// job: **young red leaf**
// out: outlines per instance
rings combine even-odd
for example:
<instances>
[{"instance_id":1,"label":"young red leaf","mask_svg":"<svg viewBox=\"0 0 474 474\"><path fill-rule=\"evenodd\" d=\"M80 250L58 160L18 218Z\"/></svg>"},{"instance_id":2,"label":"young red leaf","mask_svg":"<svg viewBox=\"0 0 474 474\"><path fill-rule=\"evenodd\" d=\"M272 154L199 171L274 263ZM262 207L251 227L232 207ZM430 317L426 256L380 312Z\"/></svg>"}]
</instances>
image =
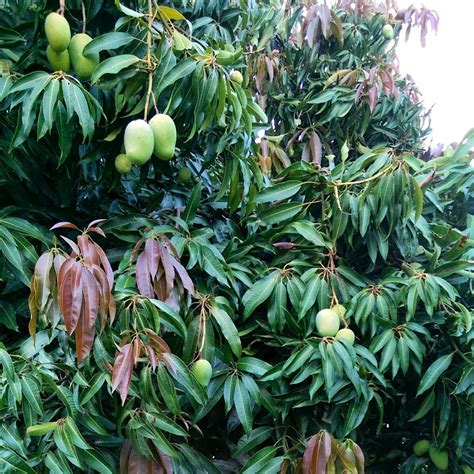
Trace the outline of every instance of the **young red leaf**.
<instances>
[{"instance_id":1,"label":"young red leaf","mask_svg":"<svg viewBox=\"0 0 474 474\"><path fill-rule=\"evenodd\" d=\"M83 314L86 319L89 328L94 327L96 319L98 313L99 299L99 291L96 280L92 274L89 269L85 268L83 272L83 305L84 309Z\"/></svg>"},{"instance_id":2,"label":"young red leaf","mask_svg":"<svg viewBox=\"0 0 474 474\"><path fill-rule=\"evenodd\" d=\"M303 455L302 470L302 474L318 474L326 472L326 468L331 452L331 436L325 431L323 431L311 437L305 450Z\"/></svg>"},{"instance_id":3,"label":"young red leaf","mask_svg":"<svg viewBox=\"0 0 474 474\"><path fill-rule=\"evenodd\" d=\"M132 344L128 343L122 347L115 360L112 377L112 391L115 391L120 385L120 395L123 405L125 402L131 380L133 365L133 351Z\"/></svg>"},{"instance_id":4,"label":"young red leaf","mask_svg":"<svg viewBox=\"0 0 474 474\"><path fill-rule=\"evenodd\" d=\"M87 229L88 230L89 230L94 226L99 223L103 222L107 219L98 219L94 220L88 224Z\"/></svg>"},{"instance_id":5,"label":"young red leaf","mask_svg":"<svg viewBox=\"0 0 474 474\"><path fill-rule=\"evenodd\" d=\"M152 279L154 279L157 272L160 259L160 249L161 245L154 239L147 239L145 242L145 249L144 251L146 255L147 262L149 273Z\"/></svg>"},{"instance_id":6,"label":"young red leaf","mask_svg":"<svg viewBox=\"0 0 474 474\"><path fill-rule=\"evenodd\" d=\"M78 246L70 239L64 236L60 236L71 248L73 252L73 255L71 256L77 256L81 253Z\"/></svg>"},{"instance_id":7,"label":"young red leaf","mask_svg":"<svg viewBox=\"0 0 474 474\"><path fill-rule=\"evenodd\" d=\"M147 262L146 253L144 252L139 255L136 264L136 279L137 287L141 295L149 298L153 298L153 288L150 281L150 275Z\"/></svg>"},{"instance_id":8,"label":"young red leaf","mask_svg":"<svg viewBox=\"0 0 474 474\"><path fill-rule=\"evenodd\" d=\"M75 334L76 346L76 355L78 363L80 363L89 355L92 348L93 343L95 334L95 327L89 327L87 318L84 314L84 308L81 315L78 321Z\"/></svg>"},{"instance_id":9,"label":"young red leaf","mask_svg":"<svg viewBox=\"0 0 474 474\"><path fill-rule=\"evenodd\" d=\"M60 228L70 228L75 230L79 230L79 228L74 224L70 222L59 222L51 227L50 230L52 230Z\"/></svg>"}]
</instances>

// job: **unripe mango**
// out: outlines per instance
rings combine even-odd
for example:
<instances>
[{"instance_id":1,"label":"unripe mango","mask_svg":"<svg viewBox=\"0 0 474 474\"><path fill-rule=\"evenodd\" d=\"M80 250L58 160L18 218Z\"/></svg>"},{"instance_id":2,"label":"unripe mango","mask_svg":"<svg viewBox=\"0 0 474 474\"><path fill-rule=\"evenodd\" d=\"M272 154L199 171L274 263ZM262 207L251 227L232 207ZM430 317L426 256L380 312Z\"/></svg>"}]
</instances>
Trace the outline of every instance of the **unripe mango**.
<instances>
[{"instance_id":1,"label":"unripe mango","mask_svg":"<svg viewBox=\"0 0 474 474\"><path fill-rule=\"evenodd\" d=\"M54 71L59 71L68 72L70 68L70 58L68 50L63 51L59 53L53 50L49 44L46 51L47 58L51 66Z\"/></svg>"},{"instance_id":2,"label":"unripe mango","mask_svg":"<svg viewBox=\"0 0 474 474\"><path fill-rule=\"evenodd\" d=\"M347 341L352 345L353 345L355 341L355 337L354 333L351 329L347 328L343 328L338 331L335 336L335 339L339 339L337 340L343 339Z\"/></svg>"},{"instance_id":3,"label":"unripe mango","mask_svg":"<svg viewBox=\"0 0 474 474\"><path fill-rule=\"evenodd\" d=\"M65 51L69 46L71 39L71 33L68 21L60 14L53 12L46 17L45 24L45 34L52 49L58 53Z\"/></svg>"},{"instance_id":4,"label":"unripe mango","mask_svg":"<svg viewBox=\"0 0 474 474\"><path fill-rule=\"evenodd\" d=\"M126 154L119 154L115 159L115 167L117 171L121 174L125 174L131 171L132 165Z\"/></svg>"},{"instance_id":5,"label":"unripe mango","mask_svg":"<svg viewBox=\"0 0 474 474\"><path fill-rule=\"evenodd\" d=\"M190 169L186 167L183 167L179 169L178 173L178 177L181 182L186 182L190 180L192 175L192 174Z\"/></svg>"},{"instance_id":6,"label":"unripe mango","mask_svg":"<svg viewBox=\"0 0 474 474\"><path fill-rule=\"evenodd\" d=\"M236 70L233 70L230 74L230 79L234 82L239 83L237 84L242 84L243 80L243 76L240 71Z\"/></svg>"},{"instance_id":7,"label":"unripe mango","mask_svg":"<svg viewBox=\"0 0 474 474\"><path fill-rule=\"evenodd\" d=\"M191 371L195 376L199 382L203 387L207 386L212 376L212 367L210 363L205 359L200 359L193 364Z\"/></svg>"},{"instance_id":8,"label":"unripe mango","mask_svg":"<svg viewBox=\"0 0 474 474\"><path fill-rule=\"evenodd\" d=\"M390 40L393 39L394 35L393 28L390 24L386 24L382 29L382 33L384 37L386 40Z\"/></svg>"},{"instance_id":9,"label":"unripe mango","mask_svg":"<svg viewBox=\"0 0 474 474\"><path fill-rule=\"evenodd\" d=\"M324 337L330 336L333 337L336 335L339 330L340 324L339 317L336 312L330 309L323 309L317 313L316 318L316 327L319 334Z\"/></svg>"},{"instance_id":10,"label":"unripe mango","mask_svg":"<svg viewBox=\"0 0 474 474\"><path fill-rule=\"evenodd\" d=\"M422 456L428 452L430 447L430 441L425 439L421 439L423 440L418 440L413 446L413 451L416 456Z\"/></svg>"},{"instance_id":11,"label":"unripe mango","mask_svg":"<svg viewBox=\"0 0 474 474\"><path fill-rule=\"evenodd\" d=\"M148 122L153 132L154 140L154 152L157 157L162 160L169 160L173 157L175 150L177 136L176 127L172 118L165 114L157 114Z\"/></svg>"},{"instance_id":12,"label":"unripe mango","mask_svg":"<svg viewBox=\"0 0 474 474\"><path fill-rule=\"evenodd\" d=\"M71 62L77 77L82 80L87 80L91 78L92 73L99 62L99 53L94 53L87 57L83 56L83 48L93 39L85 33L81 33L73 36L70 42L69 51Z\"/></svg>"},{"instance_id":13,"label":"unripe mango","mask_svg":"<svg viewBox=\"0 0 474 474\"><path fill-rule=\"evenodd\" d=\"M153 152L154 142L153 132L149 124L143 120L139 119L133 121L128 124L125 130L124 139L125 152L128 159L132 164L142 165L148 161L149 161Z\"/></svg>"},{"instance_id":14,"label":"unripe mango","mask_svg":"<svg viewBox=\"0 0 474 474\"><path fill-rule=\"evenodd\" d=\"M429 449L429 455L431 460L436 467L440 470L447 470L449 463L448 452L445 450L441 450L436 447L431 445Z\"/></svg>"},{"instance_id":15,"label":"unripe mango","mask_svg":"<svg viewBox=\"0 0 474 474\"><path fill-rule=\"evenodd\" d=\"M27 428L27 434L30 436L41 436L51 432L55 431L57 427L57 422L47 422L49 423L44 423L36 425L31 426Z\"/></svg>"},{"instance_id":16,"label":"unripe mango","mask_svg":"<svg viewBox=\"0 0 474 474\"><path fill-rule=\"evenodd\" d=\"M339 317L341 322L343 322L345 315L347 311L345 307L341 304L337 304L333 306L330 309L337 313Z\"/></svg>"}]
</instances>

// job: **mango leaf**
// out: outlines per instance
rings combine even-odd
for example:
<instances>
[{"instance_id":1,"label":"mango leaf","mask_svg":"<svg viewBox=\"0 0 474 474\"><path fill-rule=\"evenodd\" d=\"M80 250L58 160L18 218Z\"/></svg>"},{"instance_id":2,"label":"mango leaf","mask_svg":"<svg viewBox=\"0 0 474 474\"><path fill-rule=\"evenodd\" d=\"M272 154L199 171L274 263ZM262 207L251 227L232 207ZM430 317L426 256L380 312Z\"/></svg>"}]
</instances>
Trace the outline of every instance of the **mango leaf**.
<instances>
[{"instance_id":1,"label":"mango leaf","mask_svg":"<svg viewBox=\"0 0 474 474\"><path fill-rule=\"evenodd\" d=\"M251 401L248 390L242 381L238 378L236 378L234 392L234 404L236 409L237 415L246 433L250 433L252 426L252 408Z\"/></svg>"},{"instance_id":2,"label":"mango leaf","mask_svg":"<svg viewBox=\"0 0 474 474\"><path fill-rule=\"evenodd\" d=\"M255 203L259 204L281 200L288 198L294 195L301 189L302 183L298 181L289 181L280 183L270 187L266 188L257 195L255 199Z\"/></svg>"},{"instance_id":3,"label":"mango leaf","mask_svg":"<svg viewBox=\"0 0 474 474\"><path fill-rule=\"evenodd\" d=\"M269 472L265 467L275 456L277 452L277 448L271 446L267 446L258 451L252 456L248 459L243 468L242 474L256 474L265 472Z\"/></svg>"},{"instance_id":4,"label":"mango leaf","mask_svg":"<svg viewBox=\"0 0 474 474\"><path fill-rule=\"evenodd\" d=\"M439 378L449 367L451 363L453 358L453 354L448 354L441 357L431 364L426 371L420 382L416 397L420 395L433 386Z\"/></svg>"},{"instance_id":5,"label":"mango leaf","mask_svg":"<svg viewBox=\"0 0 474 474\"><path fill-rule=\"evenodd\" d=\"M96 37L90 42L86 45L83 51L83 55L87 57L88 56L93 55L102 51L107 51L117 49L132 42L135 38L128 33L124 32L110 32Z\"/></svg>"},{"instance_id":6,"label":"mango leaf","mask_svg":"<svg viewBox=\"0 0 474 474\"><path fill-rule=\"evenodd\" d=\"M247 290L242 299L244 307L244 320L262 303L269 298L276 284L279 275L279 271L274 271L255 283L252 287Z\"/></svg>"},{"instance_id":7,"label":"mango leaf","mask_svg":"<svg viewBox=\"0 0 474 474\"><path fill-rule=\"evenodd\" d=\"M125 54L112 57L105 60L98 64L93 73L91 79L91 83L96 84L103 75L108 74L116 74L126 68L140 61L140 60L137 56L129 54Z\"/></svg>"},{"instance_id":8,"label":"mango leaf","mask_svg":"<svg viewBox=\"0 0 474 474\"><path fill-rule=\"evenodd\" d=\"M242 352L241 342L239 336L237 329L233 321L229 315L223 309L218 306L212 306L210 311L215 320L218 324L225 338L229 344L236 357L240 357Z\"/></svg>"}]
</instances>

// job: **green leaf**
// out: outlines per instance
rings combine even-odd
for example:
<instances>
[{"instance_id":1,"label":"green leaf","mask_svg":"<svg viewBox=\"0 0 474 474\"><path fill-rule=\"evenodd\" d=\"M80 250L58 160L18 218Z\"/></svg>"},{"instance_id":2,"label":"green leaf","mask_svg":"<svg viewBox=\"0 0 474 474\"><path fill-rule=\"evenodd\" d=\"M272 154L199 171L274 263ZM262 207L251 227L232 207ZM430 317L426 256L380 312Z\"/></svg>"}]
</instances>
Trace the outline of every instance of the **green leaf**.
<instances>
[{"instance_id":1,"label":"green leaf","mask_svg":"<svg viewBox=\"0 0 474 474\"><path fill-rule=\"evenodd\" d=\"M233 321L229 315L221 308L217 306L212 306L210 311L215 320L218 324L233 353L239 358L241 356L242 350L241 343L237 329Z\"/></svg>"},{"instance_id":2,"label":"green leaf","mask_svg":"<svg viewBox=\"0 0 474 474\"><path fill-rule=\"evenodd\" d=\"M243 468L242 474L259 474L265 472L269 472L263 469L275 456L277 452L277 448L272 446L268 446L261 449L248 459Z\"/></svg>"},{"instance_id":3,"label":"green leaf","mask_svg":"<svg viewBox=\"0 0 474 474\"><path fill-rule=\"evenodd\" d=\"M100 453L96 450L79 450L79 456L88 467L101 474L116 474L116 469L114 469Z\"/></svg>"},{"instance_id":4,"label":"green leaf","mask_svg":"<svg viewBox=\"0 0 474 474\"><path fill-rule=\"evenodd\" d=\"M168 409L176 416L179 416L181 412L180 405L177 397L176 390L168 373L160 363L157 369L157 376L158 388Z\"/></svg>"},{"instance_id":5,"label":"green leaf","mask_svg":"<svg viewBox=\"0 0 474 474\"><path fill-rule=\"evenodd\" d=\"M43 408L41 398L40 390L37 383L33 378L29 376L25 376L20 379L22 393L24 397L24 400L26 400L34 412L39 415L43 415Z\"/></svg>"},{"instance_id":6,"label":"green leaf","mask_svg":"<svg viewBox=\"0 0 474 474\"><path fill-rule=\"evenodd\" d=\"M199 205L201 198L202 188L202 184L200 180L194 187L192 191L187 205L182 215L183 220L189 223L192 223Z\"/></svg>"},{"instance_id":7,"label":"green leaf","mask_svg":"<svg viewBox=\"0 0 474 474\"><path fill-rule=\"evenodd\" d=\"M270 364L264 361L254 357L241 357L237 363L237 368L242 371L252 374L255 376L259 377L263 375L273 367Z\"/></svg>"},{"instance_id":8,"label":"green leaf","mask_svg":"<svg viewBox=\"0 0 474 474\"><path fill-rule=\"evenodd\" d=\"M107 59L98 64L96 68L95 68L91 77L91 83L93 84L97 83L102 76L106 74L116 74L126 68L140 61L140 60L137 56L130 54L125 54L121 55L118 55Z\"/></svg>"},{"instance_id":9,"label":"green leaf","mask_svg":"<svg viewBox=\"0 0 474 474\"><path fill-rule=\"evenodd\" d=\"M18 327L16 319L15 312L13 306L9 303L5 301L0 301L0 324L12 330L18 331Z\"/></svg>"},{"instance_id":10,"label":"green leaf","mask_svg":"<svg viewBox=\"0 0 474 474\"><path fill-rule=\"evenodd\" d=\"M72 84L70 89L72 102L74 109L74 111L78 117L81 126L84 139L88 138L86 137L92 138L94 130L94 123L90 114L88 105L85 97L81 89L77 85Z\"/></svg>"},{"instance_id":11,"label":"green leaf","mask_svg":"<svg viewBox=\"0 0 474 474\"><path fill-rule=\"evenodd\" d=\"M58 96L60 85L59 79L52 79L46 88L42 101L42 111L44 119L45 125L48 131L51 130L53 123L55 108Z\"/></svg>"},{"instance_id":12,"label":"green leaf","mask_svg":"<svg viewBox=\"0 0 474 474\"><path fill-rule=\"evenodd\" d=\"M273 272L255 283L252 287L247 290L242 299L242 302L244 306L244 320L262 303L269 298L275 286L279 276L279 271L273 271Z\"/></svg>"},{"instance_id":13,"label":"green leaf","mask_svg":"<svg viewBox=\"0 0 474 474\"><path fill-rule=\"evenodd\" d=\"M252 409L251 402L248 390L240 379L236 378L235 384L234 395L234 403L237 413L237 415L241 423L244 430L247 434L251 432L252 426Z\"/></svg>"},{"instance_id":14,"label":"green leaf","mask_svg":"<svg viewBox=\"0 0 474 474\"><path fill-rule=\"evenodd\" d=\"M328 245L325 240L322 234L318 231L316 229L314 224L308 221L302 221L298 222L291 223L289 227L293 228L297 233L310 242L319 247L327 247Z\"/></svg>"},{"instance_id":15,"label":"green leaf","mask_svg":"<svg viewBox=\"0 0 474 474\"><path fill-rule=\"evenodd\" d=\"M262 191L256 196L255 201L258 205L259 204L276 201L286 199L294 195L301 189L302 183L298 181L286 181L267 188Z\"/></svg>"},{"instance_id":16,"label":"green leaf","mask_svg":"<svg viewBox=\"0 0 474 474\"><path fill-rule=\"evenodd\" d=\"M94 376L90 382L90 386L84 391L80 400L80 405L84 405L93 398L96 393L100 390L107 377L106 373L99 373Z\"/></svg>"},{"instance_id":17,"label":"green leaf","mask_svg":"<svg viewBox=\"0 0 474 474\"><path fill-rule=\"evenodd\" d=\"M408 420L408 421L412 422L413 421L417 421L424 417L431 409L433 407L435 399L435 392L436 391L432 390L429 395L425 398L417 412L413 417Z\"/></svg>"},{"instance_id":18,"label":"green leaf","mask_svg":"<svg viewBox=\"0 0 474 474\"><path fill-rule=\"evenodd\" d=\"M180 79L188 76L193 73L196 67L196 62L190 59L188 60L181 61L166 74L159 79L154 87L154 93L157 101L163 91L168 87L173 84Z\"/></svg>"},{"instance_id":19,"label":"green leaf","mask_svg":"<svg viewBox=\"0 0 474 474\"><path fill-rule=\"evenodd\" d=\"M271 225L279 223L290 219L294 217L302 211L303 206L305 206L305 203L286 203L277 205L263 212L260 216L261 221L266 225Z\"/></svg>"},{"instance_id":20,"label":"green leaf","mask_svg":"<svg viewBox=\"0 0 474 474\"><path fill-rule=\"evenodd\" d=\"M18 454L11 450L6 447L0 447L0 456L2 471L0 472L11 473L36 474L36 471L31 468Z\"/></svg>"},{"instance_id":21,"label":"green leaf","mask_svg":"<svg viewBox=\"0 0 474 474\"><path fill-rule=\"evenodd\" d=\"M439 358L434 362L428 368L425 373L420 382L416 397L420 395L433 386L439 378L449 367L452 361L453 354L449 354Z\"/></svg>"},{"instance_id":22,"label":"green leaf","mask_svg":"<svg viewBox=\"0 0 474 474\"><path fill-rule=\"evenodd\" d=\"M317 274L314 274L311 278L307 284L301 302L298 314L298 320L301 320L306 314L314 305L320 289L321 280Z\"/></svg>"},{"instance_id":23,"label":"green leaf","mask_svg":"<svg viewBox=\"0 0 474 474\"><path fill-rule=\"evenodd\" d=\"M254 449L255 447L264 442L269 438L274 430L274 427L268 426L263 426L252 430L249 434L245 434L237 443L237 447L232 454L234 458L238 457Z\"/></svg>"},{"instance_id":24,"label":"green leaf","mask_svg":"<svg viewBox=\"0 0 474 474\"><path fill-rule=\"evenodd\" d=\"M136 39L128 33L122 32L110 32L96 37L91 41L87 44L83 50L83 55L87 57L93 55L102 51L108 51L120 48L122 46L127 45Z\"/></svg>"}]
</instances>

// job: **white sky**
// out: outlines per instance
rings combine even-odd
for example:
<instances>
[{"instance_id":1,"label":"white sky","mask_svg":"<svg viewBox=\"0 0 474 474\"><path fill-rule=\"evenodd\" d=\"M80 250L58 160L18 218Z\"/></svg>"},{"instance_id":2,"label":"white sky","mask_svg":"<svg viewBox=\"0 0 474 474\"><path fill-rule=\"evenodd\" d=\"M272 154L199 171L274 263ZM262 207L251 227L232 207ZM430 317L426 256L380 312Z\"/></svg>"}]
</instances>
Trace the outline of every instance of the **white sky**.
<instances>
[{"instance_id":1,"label":"white sky","mask_svg":"<svg viewBox=\"0 0 474 474\"><path fill-rule=\"evenodd\" d=\"M404 37L400 37L397 49L402 73L409 73L414 79L423 95L425 107L428 108L434 105L431 116L432 136L433 144L459 142L467 131L474 127L474 36L472 26L474 15L474 0L424 0L423 4L428 8L436 10L440 16L440 21L438 34L428 33L426 47L422 49L419 39L419 30L412 30L409 41L405 44ZM417 7L422 3L417 0L398 0L399 9L414 3Z\"/></svg>"}]
</instances>

